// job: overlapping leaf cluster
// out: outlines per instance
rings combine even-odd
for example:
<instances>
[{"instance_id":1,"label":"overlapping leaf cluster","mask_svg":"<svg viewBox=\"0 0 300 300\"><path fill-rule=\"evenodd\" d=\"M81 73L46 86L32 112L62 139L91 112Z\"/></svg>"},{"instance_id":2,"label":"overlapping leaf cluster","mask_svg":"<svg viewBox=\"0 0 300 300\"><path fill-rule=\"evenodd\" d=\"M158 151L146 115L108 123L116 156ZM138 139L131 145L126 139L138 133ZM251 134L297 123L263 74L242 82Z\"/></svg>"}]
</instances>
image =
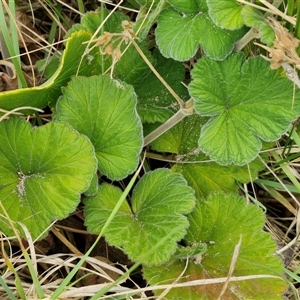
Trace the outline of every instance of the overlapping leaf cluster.
<instances>
[{"instance_id":1,"label":"overlapping leaf cluster","mask_svg":"<svg viewBox=\"0 0 300 300\"><path fill-rule=\"evenodd\" d=\"M178 283L193 279L211 279L227 276L235 246L241 241L236 267L232 276L260 275L265 278L232 281L225 295L228 299L252 299L256 297L278 299L285 289L285 284L280 277L283 268L280 259L273 255L276 247L268 234L261 231L264 223L262 212L237 195L239 182L247 183L256 177L262 166L258 156L265 142L275 142L300 114L300 94L279 71L270 70L269 63L259 57L247 57L242 53L234 53L234 47L251 27L258 29L261 41L270 44L274 36L263 15L254 9L238 4L234 1L196 0L190 1L170 0L154 2L152 19L156 23L155 38L157 49L149 52L147 39L136 43L147 58L147 64L130 42L119 44L124 28L121 23L130 19L120 12L114 12L104 25L103 30L97 30L104 17L108 17L109 11L88 13L68 33L68 40L57 71L42 86L0 94L0 108L7 109L23 106L42 108L48 105L53 109L53 121L49 124L34 128L19 117L0 122L0 198L4 208L23 236L21 221L35 238L46 233L51 222L65 217L77 207L81 194L85 193L85 214L88 231L101 233L116 206L123 197L123 191L113 183L125 178L137 169L143 145L143 136L173 116L180 107L162 83L148 68L151 63L183 101L194 99L194 114L185 118L151 143L149 151L156 151L163 159L165 154L172 163L172 169L162 168L146 172L139 180L132 192L122 204L104 234L108 243L124 250L131 259L144 264L144 275L150 284L171 283L181 277ZM179 299L183 294L191 299L217 299L221 284L215 282L210 288L188 287L183 290L175 288L168 294L168 299ZM115 33L101 51L92 45L102 34ZM3 217L0 221L1 229L8 235L14 234ZM149 1L131 0L131 5L149 7ZM122 55L115 61L111 50L116 46ZM109 183L98 183L99 175L104 175ZM191 65L192 71L186 77L186 72ZM181 62L191 60L184 66ZM160 251L151 251L158 246Z\"/></svg>"}]
</instances>

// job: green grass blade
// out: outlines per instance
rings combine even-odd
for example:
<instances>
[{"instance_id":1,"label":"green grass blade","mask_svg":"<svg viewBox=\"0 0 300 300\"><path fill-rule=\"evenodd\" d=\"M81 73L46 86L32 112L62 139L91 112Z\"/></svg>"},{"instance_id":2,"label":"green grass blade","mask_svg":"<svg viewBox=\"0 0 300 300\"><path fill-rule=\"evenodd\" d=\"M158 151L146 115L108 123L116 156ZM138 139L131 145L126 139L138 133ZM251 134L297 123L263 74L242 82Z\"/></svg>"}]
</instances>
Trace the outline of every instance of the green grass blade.
<instances>
[{"instance_id":1,"label":"green grass blade","mask_svg":"<svg viewBox=\"0 0 300 300\"><path fill-rule=\"evenodd\" d=\"M79 12L83 14L85 13L85 11L84 4L82 0L77 0L77 4ZM101 5L102 7L102 3L101 1Z\"/></svg>"},{"instance_id":2,"label":"green grass blade","mask_svg":"<svg viewBox=\"0 0 300 300\"><path fill-rule=\"evenodd\" d=\"M5 14L3 9L3 5L0 5L0 26L2 35L4 39L5 45L0 45L3 47L7 47L10 56L16 70L17 76L18 76L19 88L27 87L27 83L25 79L24 75L22 71L20 58L19 55L18 32L15 21L15 1L9 1L9 5L10 13L9 17L10 23L10 29L8 29L5 18Z\"/></svg>"},{"instance_id":3,"label":"green grass blade","mask_svg":"<svg viewBox=\"0 0 300 300\"><path fill-rule=\"evenodd\" d=\"M102 230L93 244L90 248L80 260L77 264L62 282L55 292L51 295L50 300L54 300L58 298L67 288L71 280L85 261L99 241L106 229L109 225L115 216L123 202L124 201L125 201L127 196L132 188L135 182L142 167L143 163L142 162L140 166L130 181L128 185L124 191L122 195L118 201L114 209L107 220L107 221L103 227Z\"/></svg>"},{"instance_id":4,"label":"green grass blade","mask_svg":"<svg viewBox=\"0 0 300 300\"><path fill-rule=\"evenodd\" d=\"M12 292L3 279L1 275L0 277L0 283L4 289L4 291L8 294L6 295L10 297L8 298L12 300L17 300L17 299Z\"/></svg>"},{"instance_id":5,"label":"green grass blade","mask_svg":"<svg viewBox=\"0 0 300 300\"><path fill-rule=\"evenodd\" d=\"M297 179L292 173L287 165L283 163L284 164L280 164L280 166L284 172L288 177L290 179L294 186L297 190L298 194L300 191L300 184ZM277 163L281 161L281 159L278 154L274 151L271 152L271 153L275 159Z\"/></svg>"},{"instance_id":6,"label":"green grass blade","mask_svg":"<svg viewBox=\"0 0 300 300\"><path fill-rule=\"evenodd\" d=\"M60 11L61 6L57 6L59 7L58 9L57 7L53 2L49 0L45 0L45 1L53 11L58 18L63 21L64 25L69 29L71 28L71 25L69 23L64 17Z\"/></svg>"},{"instance_id":7,"label":"green grass blade","mask_svg":"<svg viewBox=\"0 0 300 300\"><path fill-rule=\"evenodd\" d=\"M26 261L26 263L28 267L31 277L32 280L35 288L35 290L37 294L40 299L44 299L45 297L45 295L42 288L38 278L35 270L33 267L31 259L28 254L26 250L22 251L23 255Z\"/></svg>"},{"instance_id":8,"label":"green grass blade","mask_svg":"<svg viewBox=\"0 0 300 300\"><path fill-rule=\"evenodd\" d=\"M263 179L256 179L255 182L256 183L262 186L262 185L267 187L275 189L279 191L286 191L287 188L291 193L297 193L300 191L297 188L290 184L285 184L286 189L283 187L281 183L269 180Z\"/></svg>"},{"instance_id":9,"label":"green grass blade","mask_svg":"<svg viewBox=\"0 0 300 300\"><path fill-rule=\"evenodd\" d=\"M9 270L14 274L15 278L15 283L16 289L19 295L19 296L22 300L26 300L25 293L23 288L22 283L17 272L9 259L5 258L5 262Z\"/></svg>"}]
</instances>

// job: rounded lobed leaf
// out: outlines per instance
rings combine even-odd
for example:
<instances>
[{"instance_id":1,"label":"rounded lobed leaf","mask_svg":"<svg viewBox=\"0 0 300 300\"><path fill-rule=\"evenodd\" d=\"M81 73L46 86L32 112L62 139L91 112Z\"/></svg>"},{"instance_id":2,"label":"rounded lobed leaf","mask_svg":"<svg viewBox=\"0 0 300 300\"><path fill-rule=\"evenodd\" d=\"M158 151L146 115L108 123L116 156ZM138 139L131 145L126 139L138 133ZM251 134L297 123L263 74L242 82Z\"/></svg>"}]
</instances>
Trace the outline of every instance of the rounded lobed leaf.
<instances>
[{"instance_id":1,"label":"rounded lobed leaf","mask_svg":"<svg viewBox=\"0 0 300 300\"><path fill-rule=\"evenodd\" d=\"M156 37L157 43L161 52L165 57L172 58L179 61L184 61L189 59L195 55L200 45L205 53L210 57L217 60L223 60L231 53L235 43L244 33L243 29L229 31L229 30L220 28L215 25L207 13L201 13L190 15L184 15L172 9L167 9L160 14L156 31Z\"/></svg>"},{"instance_id":2,"label":"rounded lobed leaf","mask_svg":"<svg viewBox=\"0 0 300 300\"><path fill-rule=\"evenodd\" d=\"M80 199L80 194L87 190L96 171L97 164L93 146L85 136L81 135L68 125L53 122L34 129L20 117L0 122L0 199L11 220L15 222L21 222L26 226L34 239L44 232L53 220L64 218L75 209ZM7 220L0 218L0 227L6 235L14 235ZM21 227L15 223L16 228L23 234Z\"/></svg>"},{"instance_id":3,"label":"rounded lobed leaf","mask_svg":"<svg viewBox=\"0 0 300 300\"><path fill-rule=\"evenodd\" d=\"M164 10L159 16L156 32L156 40L160 51L164 56L168 58L172 58L179 61L184 61L189 59L195 55L199 47L200 43L199 36L199 32L201 32L201 14L197 15L183 16L175 10L171 9Z\"/></svg>"},{"instance_id":4,"label":"rounded lobed leaf","mask_svg":"<svg viewBox=\"0 0 300 300\"><path fill-rule=\"evenodd\" d=\"M231 54L225 61L217 62L204 57L196 63L192 72L193 81L189 85L189 93L195 100L195 110L199 115L211 117L202 128L199 143L200 149L221 165L227 165L231 164L244 165L257 157L263 141L275 141L287 130L291 123L298 115L300 111L300 93L298 89L294 94L293 83L285 78L282 78L278 72L270 70L269 63L259 57L251 58L246 61L242 53Z\"/></svg>"},{"instance_id":5,"label":"rounded lobed leaf","mask_svg":"<svg viewBox=\"0 0 300 300\"><path fill-rule=\"evenodd\" d=\"M75 129L89 137L93 144L95 149L98 162L98 167L100 171L111 179L116 180L122 179L135 170L137 166L139 158L139 154L143 146L142 125L136 111L136 96L131 86L111 79L107 76L100 75L87 78L83 77L74 77L64 91L63 95L59 100L57 104L54 120L66 122L73 126Z\"/></svg>"},{"instance_id":6,"label":"rounded lobed leaf","mask_svg":"<svg viewBox=\"0 0 300 300\"><path fill-rule=\"evenodd\" d=\"M201 279L212 279L227 278L235 248L241 237L241 243L237 255L237 260L227 289L224 295L224 299L282 299L282 294L286 288L286 284L283 278L283 265L279 258L274 255L276 248L275 242L271 240L270 235L262 230L264 223L264 215L255 205L247 205L245 199L235 195L219 192L210 194L207 200L201 199L197 202L195 210L188 217L190 225L184 241L188 249L194 245L201 245L206 242L207 247L205 251L200 251L200 255L188 255L188 265L186 260L172 259L168 263L161 266L144 267L144 276L152 285L172 283L179 278L178 283ZM199 283L195 286L190 285L183 288L172 288L168 294L168 299L185 299L188 294L188 299L218 299L225 281L217 282L207 285ZM253 276L250 278L237 281L232 278L242 276ZM256 278L255 276L265 276L265 278Z\"/></svg>"},{"instance_id":7,"label":"rounded lobed leaf","mask_svg":"<svg viewBox=\"0 0 300 300\"><path fill-rule=\"evenodd\" d=\"M126 201L121 207L104 234L108 242L113 245L118 247L122 247L132 260L136 261L142 258L144 264L150 265L157 264L167 261L171 254L175 251L177 243L186 233L186 229L189 224L184 214L190 213L195 204L194 190L187 186L186 182L180 174L174 173L167 169L158 169L144 175L138 183L133 191L131 202L131 208ZM85 201L86 207L85 213L88 230L99 233L107 220L111 212L122 194L121 190L113 186L106 184L101 184L97 196L89 198ZM167 237L167 241L155 253L147 254L161 239ZM174 232L174 228L178 229Z\"/></svg>"},{"instance_id":8,"label":"rounded lobed leaf","mask_svg":"<svg viewBox=\"0 0 300 300\"><path fill-rule=\"evenodd\" d=\"M167 152L175 154L176 164L172 167L172 171L181 173L188 183L195 191L197 197L206 196L213 191L220 190L228 192L238 192L238 186L237 181L245 183L255 179L259 170L265 167L258 158L249 164L244 166L237 166L233 165L225 166L220 165L214 162L208 162L209 158L200 151L198 144L201 126L205 123L207 118L202 118L197 114L194 115L188 116L150 144L152 149L159 152Z\"/></svg>"}]
</instances>

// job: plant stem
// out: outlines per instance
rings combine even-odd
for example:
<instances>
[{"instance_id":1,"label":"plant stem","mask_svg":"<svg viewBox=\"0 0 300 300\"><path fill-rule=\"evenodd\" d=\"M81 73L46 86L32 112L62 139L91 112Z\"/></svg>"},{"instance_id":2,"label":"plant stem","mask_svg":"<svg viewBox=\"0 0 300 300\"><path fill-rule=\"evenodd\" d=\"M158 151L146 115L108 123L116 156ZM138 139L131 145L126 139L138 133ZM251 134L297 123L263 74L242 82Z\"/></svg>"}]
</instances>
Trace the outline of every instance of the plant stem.
<instances>
[{"instance_id":1,"label":"plant stem","mask_svg":"<svg viewBox=\"0 0 300 300\"><path fill-rule=\"evenodd\" d=\"M105 6L104 8L104 4L105 3L101 2L101 9L100 7L101 11L100 9L101 15L101 22L103 22L105 17L104 12ZM100 73L104 74L105 70L104 69L104 64L105 56L103 55L101 55L101 70L102 72ZM101 37L104 33L104 27L102 26L100 30L100 35Z\"/></svg>"},{"instance_id":2,"label":"plant stem","mask_svg":"<svg viewBox=\"0 0 300 300\"><path fill-rule=\"evenodd\" d=\"M259 31L257 29L253 28L252 28L236 43L235 48L236 51L240 51L251 41L256 38L259 38Z\"/></svg>"},{"instance_id":3,"label":"plant stem","mask_svg":"<svg viewBox=\"0 0 300 300\"><path fill-rule=\"evenodd\" d=\"M188 107L190 107L188 109L184 109L182 108L164 123L149 134L144 138L144 146L148 145L150 143L157 138L170 129L178 123L187 116L193 114L193 99L191 99L184 104Z\"/></svg>"}]
</instances>

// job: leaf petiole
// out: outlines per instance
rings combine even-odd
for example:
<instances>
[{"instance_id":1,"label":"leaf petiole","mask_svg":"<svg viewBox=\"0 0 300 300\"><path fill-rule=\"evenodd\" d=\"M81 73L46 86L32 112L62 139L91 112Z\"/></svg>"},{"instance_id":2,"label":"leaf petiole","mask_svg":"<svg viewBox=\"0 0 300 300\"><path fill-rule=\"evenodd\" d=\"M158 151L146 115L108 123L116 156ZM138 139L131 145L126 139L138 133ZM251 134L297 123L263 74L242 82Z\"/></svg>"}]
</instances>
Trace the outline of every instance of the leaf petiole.
<instances>
[{"instance_id":1,"label":"leaf petiole","mask_svg":"<svg viewBox=\"0 0 300 300\"><path fill-rule=\"evenodd\" d=\"M164 123L157 128L149 134L144 138L144 146L148 145L150 143L157 138L170 129L182 120L187 116L193 114L193 107L194 101L191 97L191 99L184 103L184 104L186 108L182 108Z\"/></svg>"}]
</instances>

